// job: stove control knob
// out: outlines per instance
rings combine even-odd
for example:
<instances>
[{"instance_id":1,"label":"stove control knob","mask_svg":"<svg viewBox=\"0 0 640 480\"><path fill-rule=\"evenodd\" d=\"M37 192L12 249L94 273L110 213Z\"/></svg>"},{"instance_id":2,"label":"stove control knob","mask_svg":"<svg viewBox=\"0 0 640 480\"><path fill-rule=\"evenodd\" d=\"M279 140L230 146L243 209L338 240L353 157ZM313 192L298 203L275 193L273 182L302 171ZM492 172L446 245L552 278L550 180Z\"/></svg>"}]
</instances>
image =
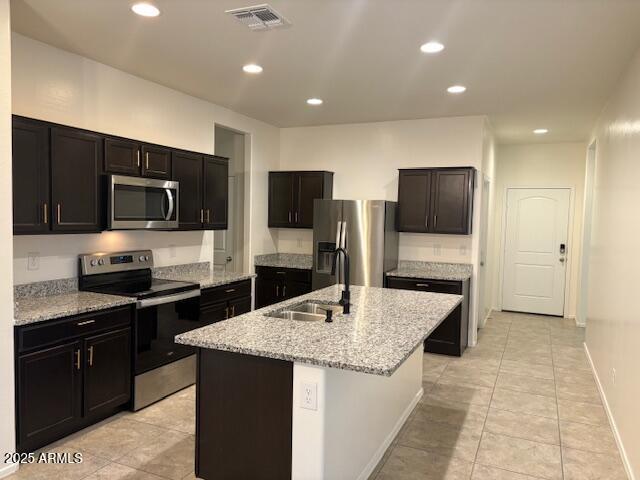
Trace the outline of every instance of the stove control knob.
<instances>
[{"instance_id":1,"label":"stove control knob","mask_svg":"<svg viewBox=\"0 0 640 480\"><path fill-rule=\"evenodd\" d=\"M90 265L93 267L95 267L98 263L99 262L95 259L93 259L90 261Z\"/></svg>"},{"instance_id":2,"label":"stove control knob","mask_svg":"<svg viewBox=\"0 0 640 480\"><path fill-rule=\"evenodd\" d=\"M145 261L149 261L150 259L150 258L147 254L145 257Z\"/></svg>"},{"instance_id":3,"label":"stove control knob","mask_svg":"<svg viewBox=\"0 0 640 480\"><path fill-rule=\"evenodd\" d=\"M146 260L144 255L140 255L139 257L139 261L142 262L144 262Z\"/></svg>"},{"instance_id":4,"label":"stove control knob","mask_svg":"<svg viewBox=\"0 0 640 480\"><path fill-rule=\"evenodd\" d=\"M98 264L102 266L102 264L103 266L105 262L104 259L102 259L102 258L98 260Z\"/></svg>"}]
</instances>

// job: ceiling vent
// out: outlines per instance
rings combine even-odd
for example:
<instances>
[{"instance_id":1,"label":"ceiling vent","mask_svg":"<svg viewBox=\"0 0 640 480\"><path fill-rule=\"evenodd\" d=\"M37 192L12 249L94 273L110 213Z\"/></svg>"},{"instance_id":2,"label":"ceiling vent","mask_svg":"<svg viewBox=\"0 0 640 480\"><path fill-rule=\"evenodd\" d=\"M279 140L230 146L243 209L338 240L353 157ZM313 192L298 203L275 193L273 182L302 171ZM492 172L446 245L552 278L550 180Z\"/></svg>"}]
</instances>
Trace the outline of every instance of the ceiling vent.
<instances>
[{"instance_id":1,"label":"ceiling vent","mask_svg":"<svg viewBox=\"0 0 640 480\"><path fill-rule=\"evenodd\" d=\"M225 11L225 13L233 15L237 20L252 30L265 30L290 25L290 22L277 12L268 4L263 4L259 5L235 9Z\"/></svg>"}]
</instances>

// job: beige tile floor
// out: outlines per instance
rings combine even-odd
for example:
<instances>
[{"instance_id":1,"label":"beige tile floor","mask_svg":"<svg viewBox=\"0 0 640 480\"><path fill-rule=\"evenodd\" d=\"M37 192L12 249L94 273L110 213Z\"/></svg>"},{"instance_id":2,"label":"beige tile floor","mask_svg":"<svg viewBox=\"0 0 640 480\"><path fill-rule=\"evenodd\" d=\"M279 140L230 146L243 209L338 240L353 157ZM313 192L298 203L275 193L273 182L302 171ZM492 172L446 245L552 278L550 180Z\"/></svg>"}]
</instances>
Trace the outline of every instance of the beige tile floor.
<instances>
[{"instance_id":1,"label":"beige tile floor","mask_svg":"<svg viewBox=\"0 0 640 480\"><path fill-rule=\"evenodd\" d=\"M494 312L484 328L479 332L478 346L467 350L461 358L425 354L423 376L425 395L369 480L533 480L537 479L584 480L622 480L627 479L598 391L582 346L585 332L571 321L552 317L501 312Z\"/></svg>"},{"instance_id":2,"label":"beige tile floor","mask_svg":"<svg viewBox=\"0 0 640 480\"><path fill-rule=\"evenodd\" d=\"M467 350L461 358L425 354L423 379L425 395L373 474L370 480L413 480L426 479L449 480L524 480L547 479L581 480L626 479L613 437L582 347L584 332L569 321L557 318L496 312L480 333L478 346ZM46 480L172 480L193 479L195 390L191 387L137 413L124 413L66 438L46 450L83 452L84 463L75 465L25 465L9 479Z\"/></svg>"}]
</instances>

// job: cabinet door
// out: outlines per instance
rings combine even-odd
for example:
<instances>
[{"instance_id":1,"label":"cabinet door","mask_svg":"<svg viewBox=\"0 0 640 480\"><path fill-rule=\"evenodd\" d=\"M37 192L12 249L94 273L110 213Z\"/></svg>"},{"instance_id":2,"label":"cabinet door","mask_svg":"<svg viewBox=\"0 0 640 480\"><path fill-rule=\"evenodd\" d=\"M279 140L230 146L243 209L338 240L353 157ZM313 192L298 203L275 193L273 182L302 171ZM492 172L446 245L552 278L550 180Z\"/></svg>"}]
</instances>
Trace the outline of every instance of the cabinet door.
<instances>
[{"instance_id":1,"label":"cabinet door","mask_svg":"<svg viewBox=\"0 0 640 480\"><path fill-rule=\"evenodd\" d=\"M230 317L237 316L251 311L251 297L243 297L238 299L230 300L229 303L230 313Z\"/></svg>"},{"instance_id":2,"label":"cabinet door","mask_svg":"<svg viewBox=\"0 0 640 480\"><path fill-rule=\"evenodd\" d=\"M140 175L141 161L141 147L139 143L121 139L106 138L104 144L104 154L105 172L110 173L124 175L136 176Z\"/></svg>"},{"instance_id":3,"label":"cabinet door","mask_svg":"<svg viewBox=\"0 0 640 480\"><path fill-rule=\"evenodd\" d=\"M293 172L269 172L269 179L268 219L268 225L270 228L277 227L290 227L294 225L294 201Z\"/></svg>"},{"instance_id":4,"label":"cabinet door","mask_svg":"<svg viewBox=\"0 0 640 480\"><path fill-rule=\"evenodd\" d=\"M433 171L432 202L432 226L430 231L434 233L451 234L471 234L471 209L472 181L473 169L452 169L450 170L437 170Z\"/></svg>"},{"instance_id":5,"label":"cabinet door","mask_svg":"<svg viewBox=\"0 0 640 480\"><path fill-rule=\"evenodd\" d=\"M230 313L228 304L226 301L222 301L202 307L200 311L200 320L201 324L210 324L224 320L229 318Z\"/></svg>"},{"instance_id":6,"label":"cabinet door","mask_svg":"<svg viewBox=\"0 0 640 480\"><path fill-rule=\"evenodd\" d=\"M311 292L311 285L307 283L293 281L287 280L284 285L281 300L293 298Z\"/></svg>"},{"instance_id":7,"label":"cabinet door","mask_svg":"<svg viewBox=\"0 0 640 480\"><path fill-rule=\"evenodd\" d=\"M161 179L171 179L171 152L169 149L150 145L142 145L142 176Z\"/></svg>"},{"instance_id":8,"label":"cabinet door","mask_svg":"<svg viewBox=\"0 0 640 480\"><path fill-rule=\"evenodd\" d=\"M88 337L84 341L85 375L84 380L84 415L89 416L108 411L129 401L131 393L131 332L130 328L123 329Z\"/></svg>"},{"instance_id":9,"label":"cabinet door","mask_svg":"<svg viewBox=\"0 0 640 480\"><path fill-rule=\"evenodd\" d=\"M266 279L258 277L256 284L256 308L261 308L279 302L283 300L282 293L283 295L283 281L272 279Z\"/></svg>"},{"instance_id":10,"label":"cabinet door","mask_svg":"<svg viewBox=\"0 0 640 480\"><path fill-rule=\"evenodd\" d=\"M51 187L52 209L52 230L63 232L101 232L100 176L102 159L102 138L98 135L71 129L55 127L51 129Z\"/></svg>"},{"instance_id":11,"label":"cabinet door","mask_svg":"<svg viewBox=\"0 0 640 480\"><path fill-rule=\"evenodd\" d=\"M296 187L296 191L294 219L295 226L302 228L313 228L313 210L314 200L323 198L324 193L323 190L324 182L323 173L319 172L303 172L294 174L294 183Z\"/></svg>"},{"instance_id":12,"label":"cabinet door","mask_svg":"<svg viewBox=\"0 0 640 480\"><path fill-rule=\"evenodd\" d=\"M173 152L172 157L172 179L179 182L179 223L181 229L202 229L203 222L204 218L202 189L203 185L202 172L202 155L183 152Z\"/></svg>"},{"instance_id":13,"label":"cabinet door","mask_svg":"<svg viewBox=\"0 0 640 480\"><path fill-rule=\"evenodd\" d=\"M13 123L12 161L13 175L13 218L14 234L27 234L48 232L49 228L50 215L49 192L49 127L45 124L24 119L14 118Z\"/></svg>"},{"instance_id":14,"label":"cabinet door","mask_svg":"<svg viewBox=\"0 0 640 480\"><path fill-rule=\"evenodd\" d=\"M398 230L406 232L425 232L429 231L429 205L431 189L431 173L428 171L416 170L417 171L408 170L406 171L400 171L399 177L398 198Z\"/></svg>"},{"instance_id":15,"label":"cabinet door","mask_svg":"<svg viewBox=\"0 0 640 480\"><path fill-rule=\"evenodd\" d=\"M228 208L228 160L220 157L205 156L204 163L204 195L205 229L223 230L227 228Z\"/></svg>"},{"instance_id":16,"label":"cabinet door","mask_svg":"<svg viewBox=\"0 0 640 480\"><path fill-rule=\"evenodd\" d=\"M18 445L20 451L32 451L72 431L81 419L81 401L82 397L81 384L82 378L81 374L82 358L80 342L73 342L18 357L17 380L17 411Z\"/></svg>"}]
</instances>

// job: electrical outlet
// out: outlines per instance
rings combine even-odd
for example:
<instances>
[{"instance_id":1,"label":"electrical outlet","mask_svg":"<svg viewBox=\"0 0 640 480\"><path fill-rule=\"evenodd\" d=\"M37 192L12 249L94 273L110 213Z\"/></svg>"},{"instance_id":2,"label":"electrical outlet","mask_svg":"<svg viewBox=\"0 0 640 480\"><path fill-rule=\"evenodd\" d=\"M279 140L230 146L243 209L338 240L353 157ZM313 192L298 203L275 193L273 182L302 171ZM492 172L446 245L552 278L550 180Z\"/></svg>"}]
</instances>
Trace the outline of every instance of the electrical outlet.
<instances>
[{"instance_id":1,"label":"electrical outlet","mask_svg":"<svg viewBox=\"0 0 640 480\"><path fill-rule=\"evenodd\" d=\"M433 254L436 256L440 256L441 254L441 245L437 244L434 244L433 249Z\"/></svg>"},{"instance_id":2,"label":"electrical outlet","mask_svg":"<svg viewBox=\"0 0 640 480\"><path fill-rule=\"evenodd\" d=\"M612 380L612 384L615 385L616 383L616 369L614 368L612 368L611 374Z\"/></svg>"},{"instance_id":3,"label":"electrical outlet","mask_svg":"<svg viewBox=\"0 0 640 480\"><path fill-rule=\"evenodd\" d=\"M306 409L313 410L317 410L317 383L304 383L304 381L301 385L301 392L300 407Z\"/></svg>"},{"instance_id":4,"label":"electrical outlet","mask_svg":"<svg viewBox=\"0 0 640 480\"><path fill-rule=\"evenodd\" d=\"M28 253L28 258L27 269L30 270L38 270L40 265L39 252L32 252Z\"/></svg>"}]
</instances>

